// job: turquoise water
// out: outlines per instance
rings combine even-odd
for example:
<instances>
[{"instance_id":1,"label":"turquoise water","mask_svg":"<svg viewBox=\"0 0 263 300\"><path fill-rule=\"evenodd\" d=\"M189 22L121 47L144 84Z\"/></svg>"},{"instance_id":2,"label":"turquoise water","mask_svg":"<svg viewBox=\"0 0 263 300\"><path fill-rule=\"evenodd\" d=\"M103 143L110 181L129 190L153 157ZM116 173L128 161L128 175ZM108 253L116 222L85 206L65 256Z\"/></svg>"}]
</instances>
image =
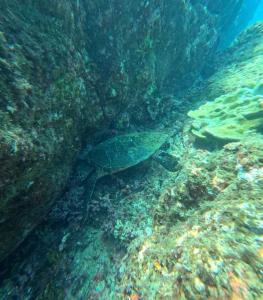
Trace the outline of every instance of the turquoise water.
<instances>
[{"instance_id":1,"label":"turquoise water","mask_svg":"<svg viewBox=\"0 0 263 300\"><path fill-rule=\"evenodd\" d=\"M259 21L262 21L263 17L263 3L261 2L258 7L255 13L253 18L250 22L250 24L252 24Z\"/></svg>"}]
</instances>

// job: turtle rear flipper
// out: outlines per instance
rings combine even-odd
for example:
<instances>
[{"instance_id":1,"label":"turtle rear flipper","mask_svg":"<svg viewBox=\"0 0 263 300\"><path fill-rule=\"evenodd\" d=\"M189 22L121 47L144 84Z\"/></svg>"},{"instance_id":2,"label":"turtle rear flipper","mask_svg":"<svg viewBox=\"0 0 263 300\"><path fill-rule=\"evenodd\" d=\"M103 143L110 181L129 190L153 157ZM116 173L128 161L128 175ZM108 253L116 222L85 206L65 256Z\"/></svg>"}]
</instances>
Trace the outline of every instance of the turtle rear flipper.
<instances>
[{"instance_id":1,"label":"turtle rear flipper","mask_svg":"<svg viewBox=\"0 0 263 300\"><path fill-rule=\"evenodd\" d=\"M89 176L85 182L85 190L83 194L84 210L84 214L86 215L88 211L88 204L93 195L97 180L98 180L99 176L98 172L97 170L93 170L95 171Z\"/></svg>"}]
</instances>

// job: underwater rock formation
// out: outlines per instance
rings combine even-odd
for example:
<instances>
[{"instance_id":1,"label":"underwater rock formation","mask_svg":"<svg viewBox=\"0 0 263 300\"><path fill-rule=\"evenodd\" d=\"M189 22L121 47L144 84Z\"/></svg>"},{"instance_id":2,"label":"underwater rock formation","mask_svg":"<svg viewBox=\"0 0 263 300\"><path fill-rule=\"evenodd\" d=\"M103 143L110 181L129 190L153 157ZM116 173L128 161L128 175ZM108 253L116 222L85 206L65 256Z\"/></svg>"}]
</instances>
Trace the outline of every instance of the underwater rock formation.
<instances>
[{"instance_id":1,"label":"underwater rock formation","mask_svg":"<svg viewBox=\"0 0 263 300\"><path fill-rule=\"evenodd\" d=\"M177 118L171 119L167 132L171 133L166 151L179 159L180 168L170 173L151 160L145 161L145 165L138 165L112 177L106 177L98 182L87 208L86 223L83 222L82 191L86 186L77 184L89 175L85 168L76 169L67 188L45 220L0 267L0 299L106 299L110 300L167 299L189 300L196 299L260 299L262 268L262 242L263 138L259 135L253 138L227 144L220 150L211 152L193 147L190 125L184 113L179 130L173 129ZM118 76L109 79L104 67L114 60L114 47L109 47L111 55L102 63L98 60L78 61L86 64L76 78L58 86L62 89L59 97L52 97L55 102L49 111L43 101L32 103L31 109L41 107L41 113L35 115L34 123L41 119L43 131L53 129L65 134L61 148L48 148L56 157L50 155L46 163L40 164L35 159L28 168L22 169L21 164L15 164L22 179L33 170L39 175L39 181L32 182L26 191L18 192L16 197L4 199L1 203L2 218L1 237L9 243L2 253L7 254L18 240L17 232L21 227L19 243L36 223L41 220L40 211L44 214L63 185L83 136L89 137L97 129L102 128L123 109L125 116L129 108L137 108L136 103L139 98L126 97L126 92L134 86L129 84L111 89L111 84L117 84L122 81ZM262 78L262 25L259 24L245 32L233 47L218 60L216 73L203 85L203 89L191 94L192 102L178 102L188 110L205 102L233 94L237 91L252 91ZM76 6L71 6L69 1L63 1L63 8L58 5L61 1L55 1L51 7L48 2L36 1L30 9L37 14L39 7L54 23L65 21L59 12L72 12L63 31L69 28L77 30L80 35L72 43L77 45L82 36L91 36L85 30L90 31L95 21L87 20L89 27L82 30L86 13L95 16L95 12L100 12L106 3L102 0L94 2L76 1ZM75 94L70 84L81 77L90 65L89 80L91 80L82 113L90 113L92 107L90 91L97 100L103 108L100 120L74 118L71 114ZM70 116L78 130L67 132L63 117L45 129L45 114L56 108L64 111L68 102L71 106L64 119ZM205 1L220 24L220 12L226 13L237 9L238 1ZM64 59L76 52L70 51L59 55L63 38L58 49L46 52L54 64L48 70L52 76L52 68L58 63L60 71L66 66ZM28 131L42 129L22 118L25 111L20 108L15 124ZM112 9L99 18L99 23L104 22L100 30L110 30ZM96 45L104 45L94 37L82 46L90 52L93 42L94 50L92 60L96 60ZM177 1L186 9L191 3L192 9L200 7L201 1ZM29 22L19 10L14 13L5 5L7 19L18 14L25 22ZM43 75L50 75L41 68L48 67L44 58L39 70L43 73L34 79L40 84ZM22 33L18 30L9 34L10 26L3 29L5 39ZM45 96L54 95L44 93L53 82L53 77L44 88L33 82ZM38 182L51 182L48 191L43 191ZM153 119L160 111L151 106L149 111ZM23 52L29 48L22 45L23 37L17 50ZM129 57L130 68L126 75L132 74L133 59ZM115 39L123 25L120 16ZM0 80L1 84L8 87L12 80ZM19 73L8 71L2 74L15 76ZM51 44L44 39L41 49ZM8 63L17 67L16 60L10 59ZM35 35L32 29L27 33L27 27L21 32ZM40 191L39 198L34 197L33 191ZM123 5L117 1L111 1L111 5ZM123 57L128 53L124 51L116 56ZM74 14L76 10L82 11L76 18ZM112 101L107 95L107 91L111 91ZM16 98L6 98L14 104ZM145 8L154 4L144 2ZM6 114L11 116L12 105ZM145 91L138 83L138 91ZM24 101L34 96L31 92ZM40 146L44 135L39 135ZM66 71L72 72L72 64ZM188 91L183 99L189 99ZM156 127L163 128L161 121ZM66 173L59 177L58 171ZM55 38L60 38L58 29ZM14 162L10 160L10 171ZM259 64L257 69L253 59ZM8 219L13 228L8 227ZM14 181L12 187L18 187ZM48 133L47 138L54 137ZM32 121L31 115L26 115Z\"/></svg>"},{"instance_id":2,"label":"underwater rock formation","mask_svg":"<svg viewBox=\"0 0 263 300\"><path fill-rule=\"evenodd\" d=\"M62 4L58 1L46 3L46 1L27 1L23 4L19 1L1 1L0 8L0 108L0 160L1 164L0 173L0 261L25 238L35 225L41 221L55 199L61 192L64 187L77 153L81 145L81 139L86 130L99 128L103 119L103 113L94 87L97 79L96 69L90 60L86 51L82 30L71 11L76 12L79 18L84 16L68 1Z\"/></svg>"},{"instance_id":3,"label":"underwater rock formation","mask_svg":"<svg viewBox=\"0 0 263 300\"><path fill-rule=\"evenodd\" d=\"M219 0L207 1L203 0L199 1L186 0L156 2L152 1L112 1L103 0L95 2L87 0L85 4L87 14L87 36L89 36L89 53L103 73L101 84L101 89L99 93L100 97L110 103L120 111L120 119L126 119L119 126L123 128L130 122L142 125L148 122L156 122L160 117L161 112L165 113L166 103L162 98L162 94L170 94L191 86L197 81L201 80L201 71L207 67L207 63L214 58L218 41L223 32L234 20L242 1L238 0L224 1ZM111 109L105 107L105 114L111 116ZM123 116L120 107L126 107Z\"/></svg>"},{"instance_id":4,"label":"underwater rock formation","mask_svg":"<svg viewBox=\"0 0 263 300\"><path fill-rule=\"evenodd\" d=\"M131 295L137 294L140 299L247 299L259 299L262 292L261 276L263 255L262 248L262 215L263 200L262 196L263 182L263 167L262 160L263 138L243 142L228 144L223 150L213 153L201 150L192 153L188 158L187 163L179 176L161 197L156 211L154 231L151 236L143 240L140 244L130 245L129 250L119 269L118 280L119 296L114 299L131 299ZM187 218L182 219L183 211L188 206Z\"/></svg>"},{"instance_id":5,"label":"underwater rock formation","mask_svg":"<svg viewBox=\"0 0 263 300\"><path fill-rule=\"evenodd\" d=\"M231 44L238 34L245 30L249 23L251 26L256 20L256 15L255 15L259 8L261 4L261 0L244 0L241 7L240 11L236 18L235 22L232 23L227 29L221 39L219 47L220 50L223 50ZM260 18L257 19L260 20Z\"/></svg>"},{"instance_id":6,"label":"underwater rock formation","mask_svg":"<svg viewBox=\"0 0 263 300\"><path fill-rule=\"evenodd\" d=\"M1 14L0 19L0 98L0 156L1 162L0 179L1 196L0 209L0 256L1 260L14 249L41 220L65 185L76 155L80 148L84 137L88 138L92 133L109 125L115 117L131 105L137 111L137 104L145 102L152 117L159 113L154 111L156 92L171 83L173 89L191 85L204 66L203 57L211 58L222 30L234 19L240 0L229 1L227 6L219 6L220 1L213 1L213 5L206 10L206 1L178 1L174 3L166 2L160 6L150 1L72 1L28 1L24 2L13 0L7 1L3 0L0 5ZM141 122L140 114L136 114Z\"/></svg>"},{"instance_id":7,"label":"underwater rock formation","mask_svg":"<svg viewBox=\"0 0 263 300\"><path fill-rule=\"evenodd\" d=\"M182 159L184 161L183 168L170 186L161 196L155 211L155 222L152 235L142 241L133 241L119 269L117 286L120 290L119 299L130 299L134 294L139 298L159 299L262 299L262 216L263 166L262 156L263 138L261 134L248 137L245 134L240 142L226 144L223 149L212 152L191 147ZM206 100L216 99L189 114L194 118L206 108L207 117L211 123L216 115L217 103L222 108L222 101L227 99L223 109L228 110L229 97L238 95L245 90L252 98L262 94L259 84L262 80L262 68L263 22L247 30L218 62L218 71L207 82L202 89L191 97ZM262 125L262 107L258 108L256 103L243 102L244 107L239 104L232 109L233 114L247 111L249 104L256 108L256 113ZM200 134L203 135L201 124ZM228 118L233 118L229 112ZM202 139L208 139L207 134ZM233 99L238 102L238 97Z\"/></svg>"}]
</instances>

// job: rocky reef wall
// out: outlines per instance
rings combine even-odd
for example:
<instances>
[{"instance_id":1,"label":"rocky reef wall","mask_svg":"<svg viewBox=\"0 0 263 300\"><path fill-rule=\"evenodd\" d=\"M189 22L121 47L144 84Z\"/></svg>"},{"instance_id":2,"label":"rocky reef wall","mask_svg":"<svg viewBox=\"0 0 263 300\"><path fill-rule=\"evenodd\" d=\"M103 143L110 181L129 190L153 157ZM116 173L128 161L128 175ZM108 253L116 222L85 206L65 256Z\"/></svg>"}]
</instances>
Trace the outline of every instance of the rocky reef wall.
<instances>
[{"instance_id":1,"label":"rocky reef wall","mask_svg":"<svg viewBox=\"0 0 263 300\"><path fill-rule=\"evenodd\" d=\"M64 187L75 157L81 145L81 137L86 130L100 128L103 118L103 114L97 94L94 87L97 79L97 72L95 67L89 59L86 49L82 30L75 18L78 9L69 1L44 3L43 1L1 1L0 28L0 106L0 187L1 191L0 212L0 255L1 259L19 244L36 224L41 220L54 200ZM80 20L84 14L78 13Z\"/></svg>"},{"instance_id":2,"label":"rocky reef wall","mask_svg":"<svg viewBox=\"0 0 263 300\"><path fill-rule=\"evenodd\" d=\"M125 119L122 115L124 106L126 112L130 112L131 123L142 123L146 120L155 122L161 109L162 96L180 91L191 86L202 79L202 72L208 68L209 62L213 60L222 32L232 23L243 1L200 1L165 1L161 3L157 1L121 1L117 0L111 1L102 0L95 3L89 1L85 2L87 14L87 35L89 39L88 48L91 56L103 73L100 92L100 97L112 105L105 107L106 114L110 116L112 111L111 107L117 107L120 112L120 120Z\"/></svg>"},{"instance_id":3,"label":"rocky reef wall","mask_svg":"<svg viewBox=\"0 0 263 300\"><path fill-rule=\"evenodd\" d=\"M207 9L205 5L207 1L169 1L161 4L156 1L72 1L42 1L38 0L19 1L1 1L0 8L0 195L0 260L4 259L27 235L42 219L54 201L64 188L71 169L84 137L87 139L93 133L109 126L115 118L132 107L131 112L135 112L140 122L144 116L144 108L155 107L157 95L165 89L177 90L192 85L204 67L204 55L209 61L212 57L222 30L234 19L234 13L242 1L229 1L227 6L219 5L221 1L211 1Z\"/></svg>"}]
</instances>

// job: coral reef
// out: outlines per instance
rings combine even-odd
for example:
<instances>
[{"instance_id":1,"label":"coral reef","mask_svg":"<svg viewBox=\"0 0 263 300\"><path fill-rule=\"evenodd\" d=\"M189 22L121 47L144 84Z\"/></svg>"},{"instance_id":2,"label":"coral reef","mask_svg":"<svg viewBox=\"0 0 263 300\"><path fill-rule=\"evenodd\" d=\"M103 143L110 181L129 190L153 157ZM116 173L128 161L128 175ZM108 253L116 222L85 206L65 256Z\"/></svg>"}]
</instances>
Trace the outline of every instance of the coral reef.
<instances>
[{"instance_id":1,"label":"coral reef","mask_svg":"<svg viewBox=\"0 0 263 300\"><path fill-rule=\"evenodd\" d=\"M209 59L214 57L214 50L224 27L234 21L239 0L230 0L227 8L220 6L220 0L207 9L205 0L198 3L189 0L169 1L162 4L146 1L92 1L88 0L44 1L31 1L5 0L0 2L0 157L1 161L0 180L0 260L4 259L28 234L43 218L65 187L76 156L83 144L92 142L92 136L98 131L114 125L113 119L117 120L122 130L135 123L141 127L154 122L162 115L160 111L166 111L166 106L161 103L161 90L168 85L178 90L183 86L191 85L203 67L203 54ZM223 25L223 19L228 21Z\"/></svg>"},{"instance_id":2,"label":"coral reef","mask_svg":"<svg viewBox=\"0 0 263 300\"><path fill-rule=\"evenodd\" d=\"M136 167L119 174L117 178L105 178L98 185L90 205L89 218L90 224L83 227L74 216L74 210L70 206L66 218L68 225L64 226L65 218L51 219L36 230L30 240L16 253L11 275L6 275L0 289L0 296L20 297L24 299L81 298L96 299L220 299L259 299L261 294L260 283L262 256L262 198L263 182L262 139L250 139L245 141L227 144L222 150L213 152L195 149L190 145L181 149L182 159L185 163L182 170L176 173L169 173L157 165ZM77 205L78 196L72 192L61 201L61 205L68 201ZM178 144L174 149L178 153L183 144ZM149 171L140 178L144 168ZM138 185L131 185L137 181Z\"/></svg>"},{"instance_id":3,"label":"coral reef","mask_svg":"<svg viewBox=\"0 0 263 300\"><path fill-rule=\"evenodd\" d=\"M206 81L200 86L192 89L184 100L186 101L201 100L198 102L193 103L195 110L188 113L193 118L192 127L193 132L199 142L205 146L221 146L228 141L234 140L238 140L251 133L262 133L262 83L262 77L263 75L262 68L257 67L263 64L263 59L262 55L263 47L263 22L259 22L246 30L238 37L232 47L230 48L215 61L214 68L218 70ZM208 108L208 116L204 118L202 111ZM247 101L245 99L255 101ZM249 111L252 112L250 116ZM234 124L229 125L230 122Z\"/></svg>"},{"instance_id":4,"label":"coral reef","mask_svg":"<svg viewBox=\"0 0 263 300\"><path fill-rule=\"evenodd\" d=\"M245 137L250 136L263 129L263 83L251 89L242 87L233 93L223 95L215 99L214 101L206 103L194 111L190 111L187 115L194 119L192 126L193 126L192 133L198 138L211 142L211 140L218 139L226 142L231 141L240 140Z\"/></svg>"},{"instance_id":5,"label":"coral reef","mask_svg":"<svg viewBox=\"0 0 263 300\"><path fill-rule=\"evenodd\" d=\"M240 142L229 143L219 150L210 151L193 148L191 144L181 154L183 168L161 195L155 207L153 230L151 236L142 240L135 240L131 243L119 269L117 280L118 299L130 299L133 294L143 299L261 299L263 294L261 281L262 273L262 197L263 186L262 157L263 138L261 134L248 136L243 136ZM211 116L214 111L215 105L224 100L240 101L240 92L252 97L261 98L262 90L258 85L262 80L262 69L257 67L262 64L262 34L263 24L259 23L242 34L233 46L219 61L222 65L218 70L202 87L185 96L187 98L209 100L218 98L217 102L211 102L190 114L198 114L203 108L212 109ZM260 104L244 102L244 106L253 105L251 118L262 118L261 108L253 106ZM184 139L187 139L186 131L191 129L191 119L184 129ZM243 114L249 113L249 107L248 111L238 105L232 111L240 109ZM228 97L234 95L234 100ZM226 103L224 109L228 108Z\"/></svg>"},{"instance_id":6,"label":"coral reef","mask_svg":"<svg viewBox=\"0 0 263 300\"><path fill-rule=\"evenodd\" d=\"M36 229L31 235L5 263L1 265L0 280L0 297L19 297L23 299L64 299L68 297L78 299L86 298L91 299L116 299L115 287L117 268L126 248L134 238L143 239L152 233L153 211L161 189L162 183L156 174L158 173L160 177L167 177L168 172L153 161L137 166L111 177L105 177L98 182L93 196L88 205L88 211L83 210L83 199L79 195L79 189L78 185L73 186L58 202L46 218L45 222ZM83 218L87 213L89 222L83 225ZM12 269L8 268L12 261ZM162 176L163 171L166 175Z\"/></svg>"},{"instance_id":7,"label":"coral reef","mask_svg":"<svg viewBox=\"0 0 263 300\"><path fill-rule=\"evenodd\" d=\"M29 0L22 4L17 0L0 2L0 190L0 259L4 259L21 242L20 247L0 265L0 299L106 299L110 300L169 299L187 300L198 299L262 299L262 245L263 137L259 134L236 136L240 120L229 113L241 114L247 121L245 131L259 129L262 118L262 109L258 101L262 96L262 69L263 23L259 23L242 34L233 46L210 67L219 38L235 17L241 5L242 0L189 0L167 1L161 4L157 1L81 0L49 1ZM124 132L145 131L147 126L157 131L170 133L165 152L176 159L176 164L167 171L150 158L121 172L100 178L90 199L82 198L92 171L83 159L91 147L116 134L116 129ZM224 120L236 123L236 129L223 136L224 141L238 140L213 151L194 148L191 121L185 117L191 106L198 109L189 114L198 120L195 134L205 140L209 138L210 122L217 122L217 128L222 129L217 110L219 105ZM204 75L212 72L218 70L201 85L197 85ZM210 112L209 117L201 114L204 108ZM213 136L222 139L222 135L217 132ZM200 115L209 123L200 122ZM42 223L32 232L33 228L43 219ZM162 153L158 159L166 159ZM244 100L254 98L255 102ZM200 107L205 101L212 101Z\"/></svg>"},{"instance_id":8,"label":"coral reef","mask_svg":"<svg viewBox=\"0 0 263 300\"><path fill-rule=\"evenodd\" d=\"M263 139L255 139L241 143L227 144L224 149L218 152L199 156L198 151L192 159L192 168L186 165L184 185L188 192L182 190L181 179L176 179L171 187L162 197L162 202L156 213L156 221L153 234L134 248L131 243L128 253L119 269L119 287L121 291L118 299L130 299L130 295L136 293L143 299L258 299L262 293L260 278L262 269L262 209L263 171L262 153ZM180 206L187 206L187 199L180 197L180 194L193 201L189 191L194 191L196 196L193 210L187 220L182 220L173 212L180 211ZM200 188L200 179L205 189Z\"/></svg>"}]
</instances>

